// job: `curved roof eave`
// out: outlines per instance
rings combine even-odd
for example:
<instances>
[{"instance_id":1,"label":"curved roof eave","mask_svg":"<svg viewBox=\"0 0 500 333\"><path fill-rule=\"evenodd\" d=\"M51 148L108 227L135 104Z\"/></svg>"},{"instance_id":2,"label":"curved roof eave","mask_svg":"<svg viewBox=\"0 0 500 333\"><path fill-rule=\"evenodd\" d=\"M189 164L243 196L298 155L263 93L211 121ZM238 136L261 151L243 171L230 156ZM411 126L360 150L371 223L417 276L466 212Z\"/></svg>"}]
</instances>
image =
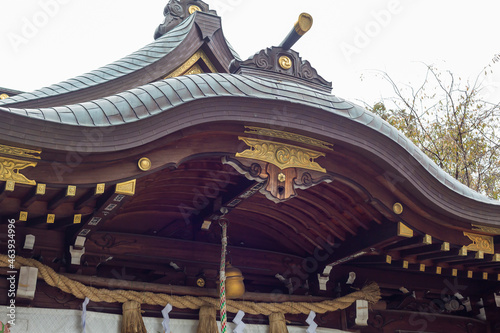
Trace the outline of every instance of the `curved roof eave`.
<instances>
[{"instance_id":1,"label":"curved roof eave","mask_svg":"<svg viewBox=\"0 0 500 333\"><path fill-rule=\"evenodd\" d=\"M209 17L213 20L215 16L197 12L190 16L169 32L158 39L135 52L117 61L90 72L67 80L59 83L30 92L22 93L0 101L0 106L5 106L27 108L31 108L34 104L38 107L50 107L80 102L82 98L87 98L86 100L94 99L102 96L95 96L100 92L97 91L88 95L81 91L91 88L97 88L102 89L100 93L105 95L115 94L108 92L114 88L105 88L113 81L126 79L125 77L140 71L148 70L149 66L154 64L166 57L182 43L193 29L197 17L205 15L205 21ZM133 77L128 87L122 84L118 87L116 92L127 90L133 88L133 84L137 84L137 78ZM142 74L141 77L150 76L154 76L146 82L139 83L139 85L145 84L157 79L162 74L156 74L151 69L149 75ZM239 56L225 39L229 51L234 58L239 59ZM56 98L61 95L61 103L52 101L44 102L51 98ZM72 93L75 97L72 98L66 97Z\"/></svg>"},{"instance_id":2,"label":"curved roof eave","mask_svg":"<svg viewBox=\"0 0 500 333\"><path fill-rule=\"evenodd\" d=\"M229 74L198 74L167 79L152 83L111 96L83 103L53 108L21 109L0 107L0 111L29 118L39 123L57 123L72 127L95 128L108 128L143 121L190 102L221 97L242 97L254 99L289 102L327 111L348 120L354 121L373 130L389 139L402 148L413 158L412 163L416 161L435 179L458 194L476 201L500 206L500 201L493 200L465 186L443 171L417 147L397 130L378 116L361 107L326 93L291 82L257 78L252 76ZM41 142L39 133L22 133L18 139L29 146L36 142L38 147L63 147L70 149L71 141L58 134L45 143ZM138 146L158 138L150 137L136 140ZM7 122L0 127L6 127L0 133L12 133L9 129L10 124ZM120 146L115 144L113 150L120 150ZM229 112L226 119L231 120ZM9 137L3 138L9 142Z\"/></svg>"}]
</instances>

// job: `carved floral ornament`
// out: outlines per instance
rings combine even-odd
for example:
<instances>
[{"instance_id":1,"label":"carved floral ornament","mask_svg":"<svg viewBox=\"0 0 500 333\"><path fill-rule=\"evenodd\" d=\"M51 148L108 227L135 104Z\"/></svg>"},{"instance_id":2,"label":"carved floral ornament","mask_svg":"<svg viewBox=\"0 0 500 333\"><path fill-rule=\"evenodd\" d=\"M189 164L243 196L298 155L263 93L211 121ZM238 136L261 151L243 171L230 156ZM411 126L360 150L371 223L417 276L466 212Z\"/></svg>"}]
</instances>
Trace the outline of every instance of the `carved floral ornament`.
<instances>
[{"instance_id":1,"label":"carved floral ornament","mask_svg":"<svg viewBox=\"0 0 500 333\"><path fill-rule=\"evenodd\" d=\"M326 157L324 153L298 146L274 141L245 137L238 137L241 141L245 142L250 148L235 154L236 159L228 157L223 159L223 163L231 165L240 173L251 179L260 183L259 191L272 201L277 203L291 199L297 195L296 189L304 190L324 182L331 182L331 176L327 174L326 169L320 166L315 160L320 157ZM318 146L324 149L332 150L331 144L315 139L286 132L255 127L246 127L246 133L262 136L273 137Z\"/></svg>"},{"instance_id":2,"label":"carved floral ornament","mask_svg":"<svg viewBox=\"0 0 500 333\"><path fill-rule=\"evenodd\" d=\"M329 150L333 150L333 144L323 141L305 136L293 133L271 129L265 128L255 127L249 126L245 126L246 130L245 133L248 134L278 138L292 141Z\"/></svg>"},{"instance_id":3,"label":"carved floral ornament","mask_svg":"<svg viewBox=\"0 0 500 333\"><path fill-rule=\"evenodd\" d=\"M283 170L289 168L299 168L317 171L326 173L326 169L322 168L315 160L316 158L324 156L326 155L323 153L300 147L272 141L242 137L238 138L252 148L246 150L241 153L237 153L235 157L242 157L267 162L272 164Z\"/></svg>"},{"instance_id":4,"label":"carved floral ornament","mask_svg":"<svg viewBox=\"0 0 500 333\"><path fill-rule=\"evenodd\" d=\"M20 173L20 170L30 167L36 167L37 163L38 162L26 161L15 158L0 157L0 181L13 182L21 184L36 185L36 181L28 179L27 177ZM33 159L40 159L39 155L41 151L8 146L4 145L0 145L0 154Z\"/></svg>"},{"instance_id":5,"label":"carved floral ornament","mask_svg":"<svg viewBox=\"0 0 500 333\"><path fill-rule=\"evenodd\" d=\"M471 230L475 231L479 231L493 235L500 235L500 228L493 227L489 227L485 226L472 224L472 227L475 228Z\"/></svg>"},{"instance_id":6,"label":"carved floral ornament","mask_svg":"<svg viewBox=\"0 0 500 333\"><path fill-rule=\"evenodd\" d=\"M464 236L468 237L472 242L471 244L467 246L467 250L472 251L480 251L489 254L494 254L495 250L494 241L492 236L487 236L464 232Z\"/></svg>"},{"instance_id":7,"label":"carved floral ornament","mask_svg":"<svg viewBox=\"0 0 500 333\"><path fill-rule=\"evenodd\" d=\"M36 181L30 180L19 172L19 171L28 167L35 167L38 163L18 160L14 159L4 158L0 158L0 180L5 181L13 181L16 183L32 185L36 185Z\"/></svg>"}]
</instances>

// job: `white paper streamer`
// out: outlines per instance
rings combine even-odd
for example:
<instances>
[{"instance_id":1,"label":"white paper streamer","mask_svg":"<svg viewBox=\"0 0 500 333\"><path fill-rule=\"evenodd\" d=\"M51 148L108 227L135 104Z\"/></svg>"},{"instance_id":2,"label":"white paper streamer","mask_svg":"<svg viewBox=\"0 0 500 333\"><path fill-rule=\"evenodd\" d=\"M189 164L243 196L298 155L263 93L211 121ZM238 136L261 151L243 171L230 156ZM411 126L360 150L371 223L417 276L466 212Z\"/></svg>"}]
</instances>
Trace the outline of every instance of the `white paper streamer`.
<instances>
[{"instance_id":1,"label":"white paper streamer","mask_svg":"<svg viewBox=\"0 0 500 333\"><path fill-rule=\"evenodd\" d=\"M351 285L353 284L356 278L356 273L354 272L350 272L349 275L349 277L346 283L346 284Z\"/></svg>"},{"instance_id":2,"label":"white paper streamer","mask_svg":"<svg viewBox=\"0 0 500 333\"><path fill-rule=\"evenodd\" d=\"M172 305L168 304L167 304L163 310L161 312L163 316L164 319L162 323L163 329L165 333L170 333L170 321L169 314L172 309Z\"/></svg>"},{"instance_id":3,"label":"white paper streamer","mask_svg":"<svg viewBox=\"0 0 500 333\"><path fill-rule=\"evenodd\" d=\"M82 322L83 333L87 332L86 331L86 315L87 309L86 309L89 302L90 301L89 298L86 297L82 305L82 311L83 309L82 315L82 319L81 324Z\"/></svg>"},{"instance_id":4,"label":"white paper streamer","mask_svg":"<svg viewBox=\"0 0 500 333\"><path fill-rule=\"evenodd\" d=\"M308 323L310 325L308 329L305 331L308 333L316 333L316 329L318 326L314 321L316 314L314 311L311 311L307 319L306 318L306 323Z\"/></svg>"},{"instance_id":5,"label":"white paper streamer","mask_svg":"<svg viewBox=\"0 0 500 333\"><path fill-rule=\"evenodd\" d=\"M245 316L245 312L239 310L237 314L233 320L233 324L234 323L237 325L233 331L233 333L243 333L244 329L246 325L242 321L243 317Z\"/></svg>"}]
</instances>

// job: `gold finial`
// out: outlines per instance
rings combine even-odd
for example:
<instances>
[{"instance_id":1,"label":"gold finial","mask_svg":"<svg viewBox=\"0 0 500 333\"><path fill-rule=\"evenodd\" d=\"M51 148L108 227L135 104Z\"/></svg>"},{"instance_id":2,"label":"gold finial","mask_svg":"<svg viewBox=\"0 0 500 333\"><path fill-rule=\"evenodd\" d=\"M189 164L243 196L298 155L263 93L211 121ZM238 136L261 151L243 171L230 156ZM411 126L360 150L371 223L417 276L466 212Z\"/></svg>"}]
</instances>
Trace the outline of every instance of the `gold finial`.
<instances>
[{"instance_id":1,"label":"gold finial","mask_svg":"<svg viewBox=\"0 0 500 333\"><path fill-rule=\"evenodd\" d=\"M311 28L313 24L313 19L311 15L307 13L301 13L297 21L294 26L295 31L301 36L302 36L311 29Z\"/></svg>"},{"instance_id":2,"label":"gold finial","mask_svg":"<svg viewBox=\"0 0 500 333\"><path fill-rule=\"evenodd\" d=\"M297 21L294 25L290 32L287 36L279 46L285 50L289 50L305 33L311 29L313 22L312 16L306 13L301 13Z\"/></svg>"},{"instance_id":3,"label":"gold finial","mask_svg":"<svg viewBox=\"0 0 500 333\"><path fill-rule=\"evenodd\" d=\"M9 95L5 94L0 94L0 100L6 99L10 97Z\"/></svg>"}]
</instances>

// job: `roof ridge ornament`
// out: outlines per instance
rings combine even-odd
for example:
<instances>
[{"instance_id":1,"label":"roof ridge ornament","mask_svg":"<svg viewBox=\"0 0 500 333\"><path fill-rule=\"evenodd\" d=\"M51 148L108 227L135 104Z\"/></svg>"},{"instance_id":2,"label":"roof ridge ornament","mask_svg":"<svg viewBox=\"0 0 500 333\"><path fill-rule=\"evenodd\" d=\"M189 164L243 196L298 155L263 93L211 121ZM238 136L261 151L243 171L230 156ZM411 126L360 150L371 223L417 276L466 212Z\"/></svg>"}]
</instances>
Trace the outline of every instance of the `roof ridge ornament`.
<instances>
[{"instance_id":1,"label":"roof ridge ornament","mask_svg":"<svg viewBox=\"0 0 500 333\"><path fill-rule=\"evenodd\" d=\"M170 0L164 9L164 15L165 17L163 23L159 25L156 29L154 36L155 40L159 38L171 30L189 16L197 11L203 12L216 15L216 10L210 10L209 5L204 2L200 0Z\"/></svg>"},{"instance_id":2,"label":"roof ridge ornament","mask_svg":"<svg viewBox=\"0 0 500 333\"><path fill-rule=\"evenodd\" d=\"M230 72L234 74L247 74L255 76L266 77L273 79L285 79L321 90L325 92L330 93L332 89L332 83L322 78L307 60L303 61L298 52L291 50L285 50L281 47L272 47L260 51L245 61L233 60L230 66Z\"/></svg>"},{"instance_id":3,"label":"roof ridge ornament","mask_svg":"<svg viewBox=\"0 0 500 333\"><path fill-rule=\"evenodd\" d=\"M292 28L290 32L278 47L271 47L260 51L245 61L233 60L230 66L230 72L234 74L246 74L277 79L285 79L315 88L330 93L332 89L332 83L327 81L318 74L308 61L303 61L298 52L291 50L291 48L301 37L311 29L313 22L312 16L306 13L302 13Z\"/></svg>"},{"instance_id":4,"label":"roof ridge ornament","mask_svg":"<svg viewBox=\"0 0 500 333\"><path fill-rule=\"evenodd\" d=\"M298 40L310 30L313 24L313 19L311 15L307 13L301 13L297 21L294 25L290 32L287 36L279 46L285 50L289 50Z\"/></svg>"}]
</instances>

